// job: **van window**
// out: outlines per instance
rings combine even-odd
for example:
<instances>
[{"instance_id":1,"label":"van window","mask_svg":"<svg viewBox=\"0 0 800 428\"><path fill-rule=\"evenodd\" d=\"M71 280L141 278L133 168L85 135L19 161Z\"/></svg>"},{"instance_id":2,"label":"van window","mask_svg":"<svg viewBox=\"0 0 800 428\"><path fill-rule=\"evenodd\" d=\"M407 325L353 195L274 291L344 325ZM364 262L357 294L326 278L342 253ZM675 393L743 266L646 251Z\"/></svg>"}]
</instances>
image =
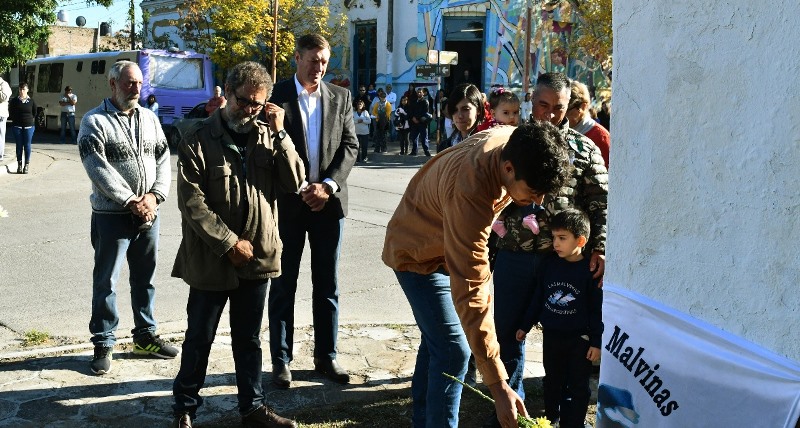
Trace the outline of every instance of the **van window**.
<instances>
[{"instance_id":1,"label":"van window","mask_svg":"<svg viewBox=\"0 0 800 428\"><path fill-rule=\"evenodd\" d=\"M106 61L104 60L96 60L91 62L91 74L104 74L105 72L105 65Z\"/></svg>"},{"instance_id":2,"label":"van window","mask_svg":"<svg viewBox=\"0 0 800 428\"><path fill-rule=\"evenodd\" d=\"M36 92L43 93L47 92L54 93L60 93L62 84L64 63L54 63L52 64L40 64L38 67L38 74L37 79Z\"/></svg>"},{"instance_id":3,"label":"van window","mask_svg":"<svg viewBox=\"0 0 800 428\"><path fill-rule=\"evenodd\" d=\"M178 89L204 89L204 79L203 58L179 58L154 55L149 55L149 80L150 86L155 88Z\"/></svg>"}]
</instances>

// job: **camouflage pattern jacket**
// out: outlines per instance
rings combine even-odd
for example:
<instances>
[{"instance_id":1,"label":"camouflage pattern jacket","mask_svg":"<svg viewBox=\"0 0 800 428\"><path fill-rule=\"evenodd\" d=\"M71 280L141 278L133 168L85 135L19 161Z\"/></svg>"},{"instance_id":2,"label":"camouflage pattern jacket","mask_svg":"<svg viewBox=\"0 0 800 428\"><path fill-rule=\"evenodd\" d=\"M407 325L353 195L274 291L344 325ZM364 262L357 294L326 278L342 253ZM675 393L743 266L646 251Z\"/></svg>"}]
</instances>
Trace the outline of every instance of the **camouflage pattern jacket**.
<instances>
[{"instance_id":1,"label":"camouflage pattern jacket","mask_svg":"<svg viewBox=\"0 0 800 428\"><path fill-rule=\"evenodd\" d=\"M552 236L546 221L561 211L572 207L584 211L590 219L591 229L589 240L586 249L591 252L596 251L605 254L608 183L608 175L600 150L591 140L569 127L569 121L565 119L559 127L569 146L570 156L574 170L566 185L556 193L547 195L543 201L544 209L536 213L541 232L537 235L522 225L522 219L529 209L512 204L502 214L507 231L504 237L497 240L498 249L517 251L535 251L546 252L552 250Z\"/></svg>"}]
</instances>

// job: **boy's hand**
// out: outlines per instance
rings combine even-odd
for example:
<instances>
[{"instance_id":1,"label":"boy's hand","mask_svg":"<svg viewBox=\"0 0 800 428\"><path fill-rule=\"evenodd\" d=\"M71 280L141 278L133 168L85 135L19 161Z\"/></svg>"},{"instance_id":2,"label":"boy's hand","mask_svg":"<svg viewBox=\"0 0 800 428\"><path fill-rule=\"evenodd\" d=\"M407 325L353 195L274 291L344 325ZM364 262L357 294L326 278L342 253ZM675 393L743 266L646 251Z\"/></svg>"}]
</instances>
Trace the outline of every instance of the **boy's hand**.
<instances>
[{"instance_id":1,"label":"boy's hand","mask_svg":"<svg viewBox=\"0 0 800 428\"><path fill-rule=\"evenodd\" d=\"M589 361L595 362L599 360L600 356L600 349L596 347L589 347L586 357Z\"/></svg>"},{"instance_id":2,"label":"boy's hand","mask_svg":"<svg viewBox=\"0 0 800 428\"><path fill-rule=\"evenodd\" d=\"M526 336L526 332L524 330L520 329L518 329L516 333L516 339L520 342L524 341Z\"/></svg>"}]
</instances>

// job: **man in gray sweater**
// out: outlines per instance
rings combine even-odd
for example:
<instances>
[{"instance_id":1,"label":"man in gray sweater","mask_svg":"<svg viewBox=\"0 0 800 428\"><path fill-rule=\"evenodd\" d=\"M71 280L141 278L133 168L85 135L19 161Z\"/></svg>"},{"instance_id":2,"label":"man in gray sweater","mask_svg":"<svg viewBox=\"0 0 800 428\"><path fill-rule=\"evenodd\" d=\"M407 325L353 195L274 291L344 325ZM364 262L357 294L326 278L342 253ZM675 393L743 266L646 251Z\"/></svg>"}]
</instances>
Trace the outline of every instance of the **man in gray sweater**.
<instances>
[{"instance_id":1,"label":"man in gray sweater","mask_svg":"<svg viewBox=\"0 0 800 428\"><path fill-rule=\"evenodd\" d=\"M90 366L93 373L104 374L110 371L116 329L119 321L116 305L116 288L121 264L127 256L130 273L131 300L134 322L133 334L134 353L150 355L160 358L174 358L179 352L157 336L153 310L155 289L154 281L159 233L158 206L167 197L171 179L170 155L166 139L155 114L138 105L143 76L138 64L128 61L120 61L113 65L108 75L112 95L82 118L78 140L80 156L92 184L91 242L95 252L95 263L93 274L92 314L89 326L94 346L94 357Z\"/></svg>"}]
</instances>

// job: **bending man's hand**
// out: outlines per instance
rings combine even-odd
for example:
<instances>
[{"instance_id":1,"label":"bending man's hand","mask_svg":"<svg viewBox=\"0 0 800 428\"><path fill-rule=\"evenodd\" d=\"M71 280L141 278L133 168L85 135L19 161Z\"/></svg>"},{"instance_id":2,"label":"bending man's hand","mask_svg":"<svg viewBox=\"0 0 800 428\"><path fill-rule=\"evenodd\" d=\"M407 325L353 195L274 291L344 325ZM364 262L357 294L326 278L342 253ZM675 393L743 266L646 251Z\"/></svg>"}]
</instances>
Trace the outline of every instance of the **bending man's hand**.
<instances>
[{"instance_id":1,"label":"bending man's hand","mask_svg":"<svg viewBox=\"0 0 800 428\"><path fill-rule=\"evenodd\" d=\"M300 194L304 202L310 207L312 211L321 211L324 207L330 196L326 190L327 186L320 183L311 183L300 191Z\"/></svg>"},{"instance_id":2,"label":"bending man's hand","mask_svg":"<svg viewBox=\"0 0 800 428\"><path fill-rule=\"evenodd\" d=\"M509 387L505 380L488 386L493 399L495 400L495 406L497 414L497 418L503 428L515 428L518 426L517 419L517 415L521 414L527 418L528 413L521 398Z\"/></svg>"}]
</instances>

